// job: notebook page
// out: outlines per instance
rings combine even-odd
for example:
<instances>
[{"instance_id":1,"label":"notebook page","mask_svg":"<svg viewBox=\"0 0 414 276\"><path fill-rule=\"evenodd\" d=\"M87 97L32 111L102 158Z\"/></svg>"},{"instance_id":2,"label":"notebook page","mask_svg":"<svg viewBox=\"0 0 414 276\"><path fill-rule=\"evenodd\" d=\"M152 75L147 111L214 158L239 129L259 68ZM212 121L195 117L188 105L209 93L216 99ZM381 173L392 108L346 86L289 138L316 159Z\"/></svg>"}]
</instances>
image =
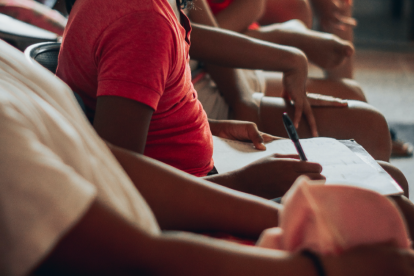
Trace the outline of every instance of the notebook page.
<instances>
[{"instance_id":1,"label":"notebook page","mask_svg":"<svg viewBox=\"0 0 414 276\"><path fill-rule=\"evenodd\" d=\"M339 141L334 138L319 138L301 139L300 142L309 161L321 164L323 168L322 174L326 177L326 184L340 184L359 187L369 189L380 193L384 195L397 194L402 194L402 190L398 185L362 147L358 145L359 149L355 152ZM223 173L241 168L261 158L269 156L276 153L283 154L297 154L296 150L291 140L287 139L283 140L277 140L266 144L267 151L259 151L254 148L252 143L245 143L237 141L229 140L213 136L214 146L213 158L218 172Z\"/></svg>"}]
</instances>

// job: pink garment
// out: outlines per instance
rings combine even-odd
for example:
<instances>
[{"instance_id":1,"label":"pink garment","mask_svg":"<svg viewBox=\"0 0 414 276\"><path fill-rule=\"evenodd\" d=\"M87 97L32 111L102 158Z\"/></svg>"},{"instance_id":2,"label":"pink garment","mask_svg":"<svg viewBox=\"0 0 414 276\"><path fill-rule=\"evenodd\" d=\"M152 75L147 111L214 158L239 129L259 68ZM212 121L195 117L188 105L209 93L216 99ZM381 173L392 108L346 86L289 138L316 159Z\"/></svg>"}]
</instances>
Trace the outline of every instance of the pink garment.
<instances>
[{"instance_id":1,"label":"pink garment","mask_svg":"<svg viewBox=\"0 0 414 276\"><path fill-rule=\"evenodd\" d=\"M279 216L279 227L267 230L259 240L258 246L295 252L307 249L323 254L338 254L357 245L379 243L393 241L399 248L409 248L411 242L408 237L405 223L396 205L389 199L375 192L359 188L336 185L325 185L318 182L313 182L305 177L299 177L283 199L283 206Z\"/></svg>"}]
</instances>

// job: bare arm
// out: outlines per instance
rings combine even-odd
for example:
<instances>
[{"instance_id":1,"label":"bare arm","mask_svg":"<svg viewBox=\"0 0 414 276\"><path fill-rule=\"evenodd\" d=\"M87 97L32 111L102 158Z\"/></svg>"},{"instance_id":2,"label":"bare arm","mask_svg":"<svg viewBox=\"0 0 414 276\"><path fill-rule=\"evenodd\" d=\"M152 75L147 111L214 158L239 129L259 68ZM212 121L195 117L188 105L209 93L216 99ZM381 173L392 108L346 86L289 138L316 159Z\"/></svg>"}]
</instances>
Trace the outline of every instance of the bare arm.
<instances>
[{"instance_id":1,"label":"bare arm","mask_svg":"<svg viewBox=\"0 0 414 276\"><path fill-rule=\"evenodd\" d=\"M307 74L307 59L303 52L293 47L279 45L241 35L227 30L196 24L192 24L193 29L191 37L191 41L197 41L190 47L190 54L192 58L218 65L238 68L257 69L272 71L291 72L299 71Z\"/></svg>"},{"instance_id":2,"label":"bare arm","mask_svg":"<svg viewBox=\"0 0 414 276\"><path fill-rule=\"evenodd\" d=\"M96 200L76 225L66 233L51 252L34 271L36 275L178 275L182 276L191 275L208 275L227 276L232 275L249 276L253 275L262 276L274 275L283 276L317 276L315 268L310 260L298 254L292 254L285 252L237 245L184 233L157 233L151 234L125 220L108 208L103 202ZM396 275L405 276L414 275L413 267L414 259L412 251L404 250L383 246L369 246L343 253L340 257L331 256L323 257L322 261L328 276L335 276L387 276Z\"/></svg>"},{"instance_id":3,"label":"bare arm","mask_svg":"<svg viewBox=\"0 0 414 276\"><path fill-rule=\"evenodd\" d=\"M97 98L97 103L94 122L94 127L98 134L104 139L115 145L143 154L145 147L150 121L153 113L153 109L146 105L126 98L111 96L102 96Z\"/></svg>"},{"instance_id":4,"label":"bare arm","mask_svg":"<svg viewBox=\"0 0 414 276\"><path fill-rule=\"evenodd\" d=\"M280 275L316 275L310 261L299 255L294 255L284 252L237 245L221 241L215 241L195 235L179 233L150 234L125 220L105 206L103 202L96 200L78 224L66 234L36 271L36 275L50 275L54 273L58 275L140 275L144 274L157 275L224 275Z\"/></svg>"},{"instance_id":5,"label":"bare arm","mask_svg":"<svg viewBox=\"0 0 414 276\"><path fill-rule=\"evenodd\" d=\"M221 231L243 236L258 237L263 229L277 225L278 204L253 196L234 191L189 175L155 160L110 145L110 149L129 176L137 188L149 204L156 216L160 225L164 229L187 230L196 231L200 230Z\"/></svg>"},{"instance_id":6,"label":"bare arm","mask_svg":"<svg viewBox=\"0 0 414 276\"><path fill-rule=\"evenodd\" d=\"M325 69L333 68L340 65L346 57L352 56L354 49L352 44L335 36L335 35L308 30L305 25L299 22L292 22L281 25L270 25L253 30L247 29L243 31L235 30L236 31L257 39L274 43L295 47L305 52L310 61ZM189 15L193 22L209 26L220 27L227 29L234 30L234 29L223 26L220 21L213 16L206 0L197 0L195 9L191 10ZM241 12L232 10L230 6L235 5L243 6L243 0L235 1L227 8L219 14L230 13L237 18L236 22L240 24L245 16L241 17ZM257 5L256 1L249 1L250 5L254 5L249 9L249 13L254 14L254 10ZM193 40L193 45L198 43L197 40ZM229 21L232 15L226 15ZM332 0L317 0L324 1L332 2ZM261 55L261 52L257 52L256 55ZM322 51L324 54L321 56Z\"/></svg>"},{"instance_id":7,"label":"bare arm","mask_svg":"<svg viewBox=\"0 0 414 276\"><path fill-rule=\"evenodd\" d=\"M251 91L249 86L245 79L245 77L240 70L228 67L217 66L206 62L205 68L218 87L226 101L232 109L235 118L256 123L260 129L259 108L259 104L254 102L252 97L253 91ZM216 20L212 14L210 8L205 0L197 0L195 3L195 8L190 10L190 14L189 15L192 20L197 23L212 27L218 27ZM199 42L196 40L192 39L193 45Z\"/></svg>"},{"instance_id":8,"label":"bare arm","mask_svg":"<svg viewBox=\"0 0 414 276\"><path fill-rule=\"evenodd\" d=\"M100 136L117 146L142 154L145 148L145 144L152 113L152 109L145 105L125 98L108 96L98 97L98 101L95 118L94 126ZM312 179L321 178L320 173L320 166L309 163L300 166L300 170L294 169L298 160L281 160L273 157L266 159L261 163L226 174L213 177L208 180L236 190L249 193L268 198L272 198L282 196L300 174L308 174ZM167 200L174 200L168 195L173 194L177 197L182 197L183 191L179 188L179 184L175 185L166 176L158 181L151 180L151 177L164 175L161 169L159 173L147 174L141 175L144 170L136 171L133 165L128 172L137 174L147 181L133 181L143 185L149 183L162 183L169 182L169 193L165 194ZM248 128L243 135L234 135L225 138L236 139L245 139L242 137L250 137L259 147L263 140L257 135L257 129L254 125L247 123ZM240 125L233 122L221 122L219 127L213 129L219 129L218 133L223 133L223 129L230 133L234 129L239 130L244 128L234 128ZM191 202L194 203L204 196L204 203L209 204L208 196L203 194L199 197L194 198L190 193L186 198L185 205L181 206L181 211L188 207ZM220 225L225 219L214 224L209 223L213 230L216 225ZM249 235L258 235L263 228L259 229ZM195 222L198 214L195 210L194 217ZM260 185L255 183L261 178ZM167 218L170 216L166 215L161 217ZM190 227L196 227L195 223ZM143 188L139 186L139 191ZM223 203L227 202L223 198ZM200 209L204 208L202 204ZM158 200L158 193L156 197ZM233 229L240 229L236 227ZM175 228L171 226L165 226Z\"/></svg>"},{"instance_id":9,"label":"bare arm","mask_svg":"<svg viewBox=\"0 0 414 276\"><path fill-rule=\"evenodd\" d=\"M254 69L261 69L273 71L280 71L284 73L283 82L284 92L284 96L295 102L295 113L293 121L296 128L298 127L303 113L307 119L313 136L318 136L317 128L310 104L306 96L307 64L306 56L299 50L295 48L282 46L250 38L217 28L197 25L193 25L193 41L198 41L199 43L193 45L194 52L192 54L193 58L205 61L216 65ZM258 52L264 55L257 55Z\"/></svg>"}]
</instances>

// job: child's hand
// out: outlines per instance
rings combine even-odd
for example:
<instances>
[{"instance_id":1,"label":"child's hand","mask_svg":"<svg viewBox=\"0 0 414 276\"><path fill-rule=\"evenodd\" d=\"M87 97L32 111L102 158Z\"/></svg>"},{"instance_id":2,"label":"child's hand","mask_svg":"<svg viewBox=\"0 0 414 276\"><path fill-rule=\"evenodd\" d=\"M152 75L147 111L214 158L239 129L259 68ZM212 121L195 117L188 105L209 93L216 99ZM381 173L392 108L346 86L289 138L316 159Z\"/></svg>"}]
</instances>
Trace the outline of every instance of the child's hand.
<instances>
[{"instance_id":1,"label":"child's hand","mask_svg":"<svg viewBox=\"0 0 414 276\"><path fill-rule=\"evenodd\" d=\"M259 131L255 123L242 121L230 120L213 120L209 120L211 130L213 135L223 138L234 140L249 142L253 143L256 149L262 150L266 150L264 143L279 139L285 139L283 138L274 136Z\"/></svg>"},{"instance_id":2,"label":"child's hand","mask_svg":"<svg viewBox=\"0 0 414 276\"><path fill-rule=\"evenodd\" d=\"M299 160L299 156L295 154L285 155L287 154L274 154L258 160L240 169L233 172L235 182L239 190L267 198L271 198L283 196L299 176L304 175L308 176L311 180L324 180L325 178L321 173L322 169L321 165L317 163L304 161Z\"/></svg>"},{"instance_id":3,"label":"child's hand","mask_svg":"<svg viewBox=\"0 0 414 276\"><path fill-rule=\"evenodd\" d=\"M293 101L295 109L293 120L294 127L296 128L300 127L298 126L303 114L307 120L310 127L313 138L318 136L317 125L309 102L306 93L306 84L308 72L308 64L306 56L299 50L295 58L291 63L295 65L293 69L283 72L283 96L288 104Z\"/></svg>"}]
</instances>

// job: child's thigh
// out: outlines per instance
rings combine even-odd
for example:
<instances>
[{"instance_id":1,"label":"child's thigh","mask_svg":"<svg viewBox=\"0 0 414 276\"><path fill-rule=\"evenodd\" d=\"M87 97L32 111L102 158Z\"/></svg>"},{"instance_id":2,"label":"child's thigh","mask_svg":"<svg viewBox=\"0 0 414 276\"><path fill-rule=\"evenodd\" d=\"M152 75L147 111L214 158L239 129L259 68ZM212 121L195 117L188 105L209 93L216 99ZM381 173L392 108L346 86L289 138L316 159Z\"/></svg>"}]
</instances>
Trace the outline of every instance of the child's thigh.
<instances>
[{"instance_id":1,"label":"child's thigh","mask_svg":"<svg viewBox=\"0 0 414 276\"><path fill-rule=\"evenodd\" d=\"M325 79L309 78L306 86L307 92L331 96L344 99L356 100L366 102L366 99L364 93L358 83L353 80L349 79L343 79L331 80ZM267 72L263 71L261 74L264 79L266 84L264 94L270 97L282 97L283 93L283 74L279 72Z\"/></svg>"},{"instance_id":2,"label":"child's thigh","mask_svg":"<svg viewBox=\"0 0 414 276\"><path fill-rule=\"evenodd\" d=\"M358 101L348 101L348 107L312 107L318 129L319 135L325 137L330 137L338 139L354 139L366 149L375 159L380 160L388 161L391 150L391 141L387 123L382 114L366 103ZM282 120L282 116L283 112L287 112L292 118L294 115L294 107L285 103L284 99L273 97L263 97L260 106L260 123L262 131L278 136L287 137L287 136ZM301 138L308 138L312 136L307 122L305 117L303 117L298 128L298 133Z\"/></svg>"},{"instance_id":3,"label":"child's thigh","mask_svg":"<svg viewBox=\"0 0 414 276\"><path fill-rule=\"evenodd\" d=\"M312 25L312 12L310 4L308 0L267 0L266 8L264 13L262 17L259 22L260 24L265 25L276 23L281 23L293 19L298 19L305 23L310 29Z\"/></svg>"}]
</instances>

